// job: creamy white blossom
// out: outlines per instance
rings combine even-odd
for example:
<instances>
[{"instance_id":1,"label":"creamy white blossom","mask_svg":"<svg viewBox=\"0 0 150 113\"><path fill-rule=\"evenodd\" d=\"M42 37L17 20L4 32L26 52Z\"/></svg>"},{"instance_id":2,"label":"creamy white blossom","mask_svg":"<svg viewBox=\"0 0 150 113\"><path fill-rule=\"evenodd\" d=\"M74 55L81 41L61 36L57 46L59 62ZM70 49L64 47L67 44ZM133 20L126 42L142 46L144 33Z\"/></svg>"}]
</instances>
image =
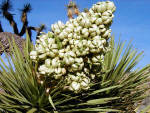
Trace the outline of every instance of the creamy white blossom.
<instances>
[{"instance_id":1,"label":"creamy white blossom","mask_svg":"<svg viewBox=\"0 0 150 113\"><path fill-rule=\"evenodd\" d=\"M36 60L37 59L37 55L38 55L37 51L31 51L30 53L30 57L32 60Z\"/></svg>"},{"instance_id":2,"label":"creamy white blossom","mask_svg":"<svg viewBox=\"0 0 150 113\"><path fill-rule=\"evenodd\" d=\"M116 8L113 2L107 1L105 2L99 2L93 5L89 10L87 13L83 12L80 13L77 18L72 19L68 20L65 24L63 22L59 21L54 24L51 25L51 31L46 34L43 33L36 41L35 49L30 53L30 58L35 62L39 63L38 66L38 73L42 76L49 77L52 79L51 80L64 78L65 86L69 87L68 88L68 89L77 93L83 90L88 90L90 87L89 83L97 77L95 73L93 75L93 70L95 65L103 65L104 57L105 53L109 51L110 47L108 40L109 39L111 35L111 31L110 26L113 20L114 16L114 12Z\"/></svg>"}]
</instances>

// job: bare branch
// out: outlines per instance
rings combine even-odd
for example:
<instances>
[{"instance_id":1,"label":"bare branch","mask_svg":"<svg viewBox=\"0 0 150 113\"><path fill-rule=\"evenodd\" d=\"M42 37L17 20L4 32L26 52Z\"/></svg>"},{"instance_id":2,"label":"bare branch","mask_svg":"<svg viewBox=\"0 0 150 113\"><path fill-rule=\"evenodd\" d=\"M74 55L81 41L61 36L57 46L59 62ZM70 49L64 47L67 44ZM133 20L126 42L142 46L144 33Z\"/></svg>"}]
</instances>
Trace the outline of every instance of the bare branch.
<instances>
[{"instance_id":1,"label":"bare branch","mask_svg":"<svg viewBox=\"0 0 150 113\"><path fill-rule=\"evenodd\" d=\"M0 21L0 32L4 32L2 26Z\"/></svg>"},{"instance_id":2,"label":"bare branch","mask_svg":"<svg viewBox=\"0 0 150 113\"><path fill-rule=\"evenodd\" d=\"M21 15L21 20L23 24L21 31L19 34L21 36L23 36L25 32L27 29L28 24L27 15L32 9L30 4L28 3L29 4L25 4L23 9L20 10L22 14Z\"/></svg>"},{"instance_id":3,"label":"bare branch","mask_svg":"<svg viewBox=\"0 0 150 113\"><path fill-rule=\"evenodd\" d=\"M38 37L43 30L46 29L45 25L43 24L41 24L37 31L37 34L36 39L38 39Z\"/></svg>"},{"instance_id":4,"label":"bare branch","mask_svg":"<svg viewBox=\"0 0 150 113\"><path fill-rule=\"evenodd\" d=\"M12 6L9 0L4 0L0 6L0 8L4 17L8 20L10 24L13 28L15 34L18 34L18 30L17 25L13 18L13 14L12 14L9 12L12 8Z\"/></svg>"},{"instance_id":5,"label":"bare branch","mask_svg":"<svg viewBox=\"0 0 150 113\"><path fill-rule=\"evenodd\" d=\"M32 36L31 30L33 30L37 32L36 40L40 34L40 32L44 30L45 29L46 29L45 25L43 24L42 24L38 27L34 27L32 26L28 27L28 32L30 32L30 35L28 36Z\"/></svg>"}]
</instances>

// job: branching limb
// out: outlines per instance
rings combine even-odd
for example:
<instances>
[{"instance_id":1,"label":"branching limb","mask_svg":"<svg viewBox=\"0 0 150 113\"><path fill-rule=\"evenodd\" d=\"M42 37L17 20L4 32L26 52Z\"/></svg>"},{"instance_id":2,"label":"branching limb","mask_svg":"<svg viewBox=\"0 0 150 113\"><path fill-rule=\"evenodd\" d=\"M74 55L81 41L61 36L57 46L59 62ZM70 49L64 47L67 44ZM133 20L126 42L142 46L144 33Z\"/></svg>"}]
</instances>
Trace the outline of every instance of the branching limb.
<instances>
[{"instance_id":1,"label":"branching limb","mask_svg":"<svg viewBox=\"0 0 150 113\"><path fill-rule=\"evenodd\" d=\"M21 20L23 24L22 28L19 34L21 36L22 36L26 33L25 32L27 29L28 24L27 15L32 9L30 4L28 3L29 4L25 4L23 9L19 10L21 11Z\"/></svg>"},{"instance_id":2,"label":"branching limb","mask_svg":"<svg viewBox=\"0 0 150 113\"><path fill-rule=\"evenodd\" d=\"M12 6L9 0L4 0L1 5L0 8L4 17L8 20L10 24L13 28L15 34L18 34L18 30L16 22L14 21L13 14L12 14L9 12L12 8Z\"/></svg>"},{"instance_id":3,"label":"branching limb","mask_svg":"<svg viewBox=\"0 0 150 113\"><path fill-rule=\"evenodd\" d=\"M45 29L46 29L45 25L43 24L42 24L38 27L34 27L32 26L28 27L29 36L32 36L31 30L36 31L37 32L36 39L37 39L40 34L40 32L44 30Z\"/></svg>"}]
</instances>

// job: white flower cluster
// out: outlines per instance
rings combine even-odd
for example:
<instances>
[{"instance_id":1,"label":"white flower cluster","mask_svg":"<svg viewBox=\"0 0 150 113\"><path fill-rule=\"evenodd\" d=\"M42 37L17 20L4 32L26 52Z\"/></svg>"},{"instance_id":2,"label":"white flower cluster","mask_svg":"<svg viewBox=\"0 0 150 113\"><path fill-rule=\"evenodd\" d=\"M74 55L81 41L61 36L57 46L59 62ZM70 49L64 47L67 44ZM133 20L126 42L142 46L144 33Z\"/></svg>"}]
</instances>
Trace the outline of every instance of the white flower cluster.
<instances>
[{"instance_id":1,"label":"white flower cluster","mask_svg":"<svg viewBox=\"0 0 150 113\"><path fill-rule=\"evenodd\" d=\"M106 2L99 2L96 4L94 4L92 8L86 13L82 12L77 18L73 19L71 19L64 24L60 21L59 21L51 26L52 32L50 32L46 34L41 35L39 39L37 40L36 41L35 50L31 51L30 56L31 59L39 64L38 70L41 75L47 75L52 78L57 79L61 79L59 78L63 77L67 79L67 86L68 84L70 90L75 92L79 92L79 91L88 89L89 87L90 79L94 79L96 75L90 74L90 69L87 69L89 67L85 67L89 64L92 65L101 65L104 59L104 55L107 51L109 47L108 41L107 41L111 35L111 29L109 28L112 22L113 17L114 17L113 13L115 10L115 6L113 2L108 1Z\"/></svg>"},{"instance_id":2,"label":"white flower cluster","mask_svg":"<svg viewBox=\"0 0 150 113\"><path fill-rule=\"evenodd\" d=\"M84 72L79 73L78 71L75 75L71 74L68 74L67 81L67 82L69 85L69 90L74 91L76 92L74 93L81 91L81 90L85 90L89 89L90 80L89 77L86 76L86 74L84 74Z\"/></svg>"}]
</instances>

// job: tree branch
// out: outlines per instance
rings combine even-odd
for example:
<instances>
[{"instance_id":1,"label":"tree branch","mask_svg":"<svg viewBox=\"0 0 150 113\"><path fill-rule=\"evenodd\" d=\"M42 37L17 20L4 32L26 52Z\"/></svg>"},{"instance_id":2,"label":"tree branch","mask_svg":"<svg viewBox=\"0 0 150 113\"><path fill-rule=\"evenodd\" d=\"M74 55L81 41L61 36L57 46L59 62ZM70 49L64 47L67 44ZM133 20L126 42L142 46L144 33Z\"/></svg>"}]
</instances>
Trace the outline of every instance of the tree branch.
<instances>
[{"instance_id":1,"label":"tree branch","mask_svg":"<svg viewBox=\"0 0 150 113\"><path fill-rule=\"evenodd\" d=\"M9 12L12 8L12 6L9 0L5 0L5 2L4 0L0 8L4 17L8 20L10 24L13 28L15 34L18 34L18 30L17 25L13 18L13 14L12 14Z\"/></svg>"},{"instance_id":2,"label":"tree branch","mask_svg":"<svg viewBox=\"0 0 150 113\"><path fill-rule=\"evenodd\" d=\"M30 4L28 3L29 4L25 4L23 9L20 10L22 14L21 15L21 20L23 24L21 31L19 34L21 36L23 36L26 30L27 30L28 24L27 15L32 9Z\"/></svg>"},{"instance_id":3,"label":"tree branch","mask_svg":"<svg viewBox=\"0 0 150 113\"><path fill-rule=\"evenodd\" d=\"M0 32L4 32L2 26L0 21Z\"/></svg>"}]
</instances>

